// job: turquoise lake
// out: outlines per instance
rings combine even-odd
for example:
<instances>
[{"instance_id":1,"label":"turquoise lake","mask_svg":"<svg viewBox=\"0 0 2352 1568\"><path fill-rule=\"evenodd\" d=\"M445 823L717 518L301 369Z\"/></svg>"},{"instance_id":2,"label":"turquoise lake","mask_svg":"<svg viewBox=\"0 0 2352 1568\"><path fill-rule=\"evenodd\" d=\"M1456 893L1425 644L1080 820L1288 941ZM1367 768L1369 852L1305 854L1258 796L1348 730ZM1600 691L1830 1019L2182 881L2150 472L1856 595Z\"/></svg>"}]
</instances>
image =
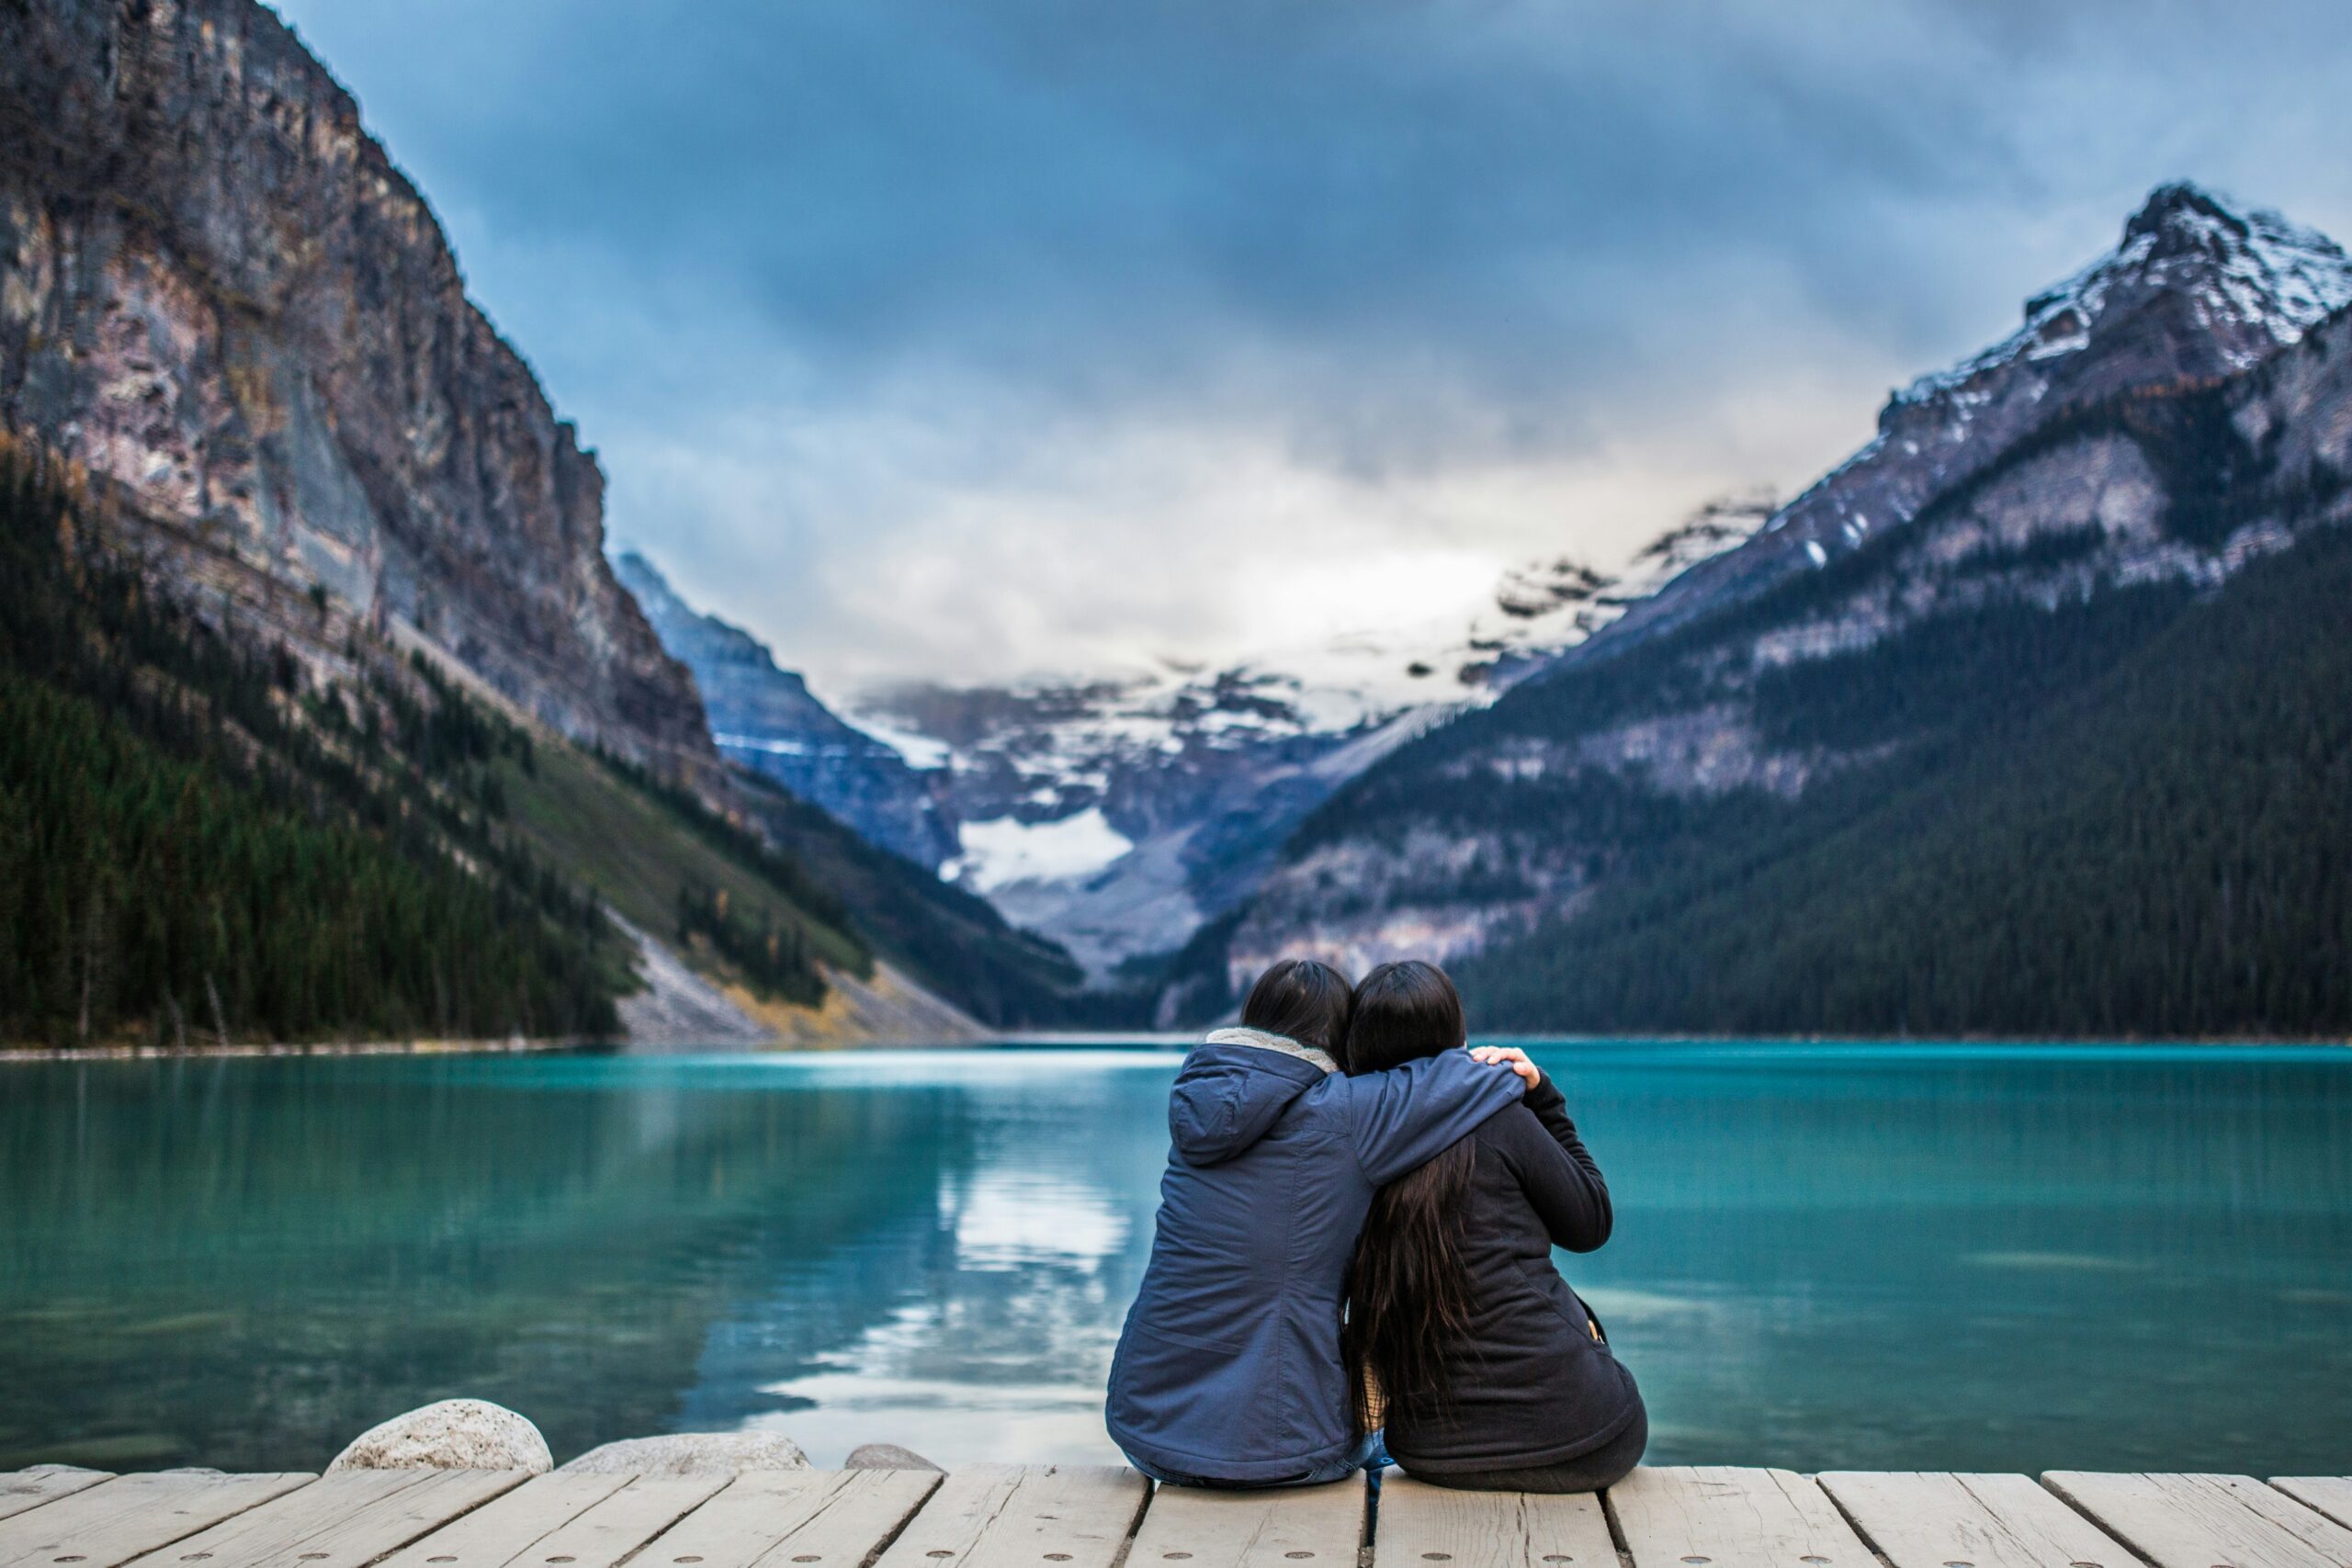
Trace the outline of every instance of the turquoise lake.
<instances>
[{"instance_id":1,"label":"turquoise lake","mask_svg":"<svg viewBox=\"0 0 2352 1568\"><path fill-rule=\"evenodd\" d=\"M1056 1048L786 1056L334 1057L0 1065L0 1470L54 1459L121 1468L314 1469L374 1421L439 1397L473 1394L514 1406L539 1423L560 1459L618 1436L758 1426L790 1433L823 1465L862 1440L897 1440L942 1461L1115 1459L1101 1427L1101 1382L1149 1247L1173 1050ZM1535 1053L1558 1077L1616 1196L1617 1238L1566 1271L1602 1316L1649 1400L1655 1461L1888 1469L2147 1469L2342 1473L2352 1452L2352 1052L2326 1050L1792 1046L1545 1043Z\"/></svg>"}]
</instances>

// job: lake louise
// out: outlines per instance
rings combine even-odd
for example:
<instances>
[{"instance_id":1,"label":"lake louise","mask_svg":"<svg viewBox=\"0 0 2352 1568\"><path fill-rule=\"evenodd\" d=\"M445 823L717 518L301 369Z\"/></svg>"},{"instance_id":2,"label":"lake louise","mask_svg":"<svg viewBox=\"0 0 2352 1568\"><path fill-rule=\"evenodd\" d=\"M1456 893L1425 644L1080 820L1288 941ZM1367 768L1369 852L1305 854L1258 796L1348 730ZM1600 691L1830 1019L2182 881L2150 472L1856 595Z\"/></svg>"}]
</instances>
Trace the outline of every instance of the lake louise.
<instances>
[{"instance_id":1,"label":"lake louise","mask_svg":"<svg viewBox=\"0 0 2352 1568\"><path fill-rule=\"evenodd\" d=\"M2287 0L2215 6L1087 0L0 0L0 1568L2352 1568L2352 6Z\"/></svg>"},{"instance_id":2,"label":"lake louise","mask_svg":"<svg viewBox=\"0 0 2352 1568\"><path fill-rule=\"evenodd\" d=\"M0 1470L58 1460L120 1470L198 1462L233 1470L316 1469L372 1422L455 1393L497 1400L536 1419L559 1460L615 1437L757 1426L787 1431L823 1466L865 1440L918 1441L942 1462L1116 1460L1102 1429L1102 1379L1151 1241L1173 1049L1051 1047L752 1057L606 1055L195 1059L8 1065L0 1079ZM1733 1460L1804 1469L2151 1468L2280 1473L2326 1467L2352 1450L2352 1055L2334 1049L1544 1043L1536 1048L1619 1194L1616 1240L1562 1267L1642 1379L1659 1465Z\"/></svg>"}]
</instances>

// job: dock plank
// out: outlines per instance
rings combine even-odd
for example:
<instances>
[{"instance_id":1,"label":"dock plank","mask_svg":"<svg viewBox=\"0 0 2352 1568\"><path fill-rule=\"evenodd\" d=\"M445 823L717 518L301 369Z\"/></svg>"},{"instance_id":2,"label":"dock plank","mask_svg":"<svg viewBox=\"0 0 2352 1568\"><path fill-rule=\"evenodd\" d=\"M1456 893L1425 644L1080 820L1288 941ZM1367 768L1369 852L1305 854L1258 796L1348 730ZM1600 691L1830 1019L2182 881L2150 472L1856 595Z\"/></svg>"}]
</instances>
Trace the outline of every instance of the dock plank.
<instances>
[{"instance_id":1,"label":"dock plank","mask_svg":"<svg viewBox=\"0 0 2352 1568\"><path fill-rule=\"evenodd\" d=\"M1616 1568L1616 1554L1600 1498L1593 1494L1552 1495L1473 1492L1437 1486L1392 1472L1383 1481L1374 1561L1386 1568L1425 1568L1425 1564L1449 1562L1464 1568Z\"/></svg>"},{"instance_id":2,"label":"dock plank","mask_svg":"<svg viewBox=\"0 0 2352 1568\"><path fill-rule=\"evenodd\" d=\"M639 1568L862 1568L941 1484L936 1472L872 1471L755 1472L743 1473L662 1534L635 1560Z\"/></svg>"},{"instance_id":3,"label":"dock plank","mask_svg":"<svg viewBox=\"0 0 2352 1568\"><path fill-rule=\"evenodd\" d=\"M1842 1472L1823 1473L1817 1480L1873 1548L1900 1568L2133 1568L2132 1552L2024 1474Z\"/></svg>"},{"instance_id":4,"label":"dock plank","mask_svg":"<svg viewBox=\"0 0 2352 1568\"><path fill-rule=\"evenodd\" d=\"M2341 1525L2352 1528L2352 1477L2302 1476L2303 1477L2272 1477L2270 1484Z\"/></svg>"},{"instance_id":5,"label":"dock plank","mask_svg":"<svg viewBox=\"0 0 2352 1568\"><path fill-rule=\"evenodd\" d=\"M428 1561L441 1568L453 1563L461 1568L501 1568L628 1484L632 1478L626 1473L587 1474L576 1473L537 1474L521 1485L401 1549L383 1561L382 1568L419 1568Z\"/></svg>"},{"instance_id":6,"label":"dock plank","mask_svg":"<svg viewBox=\"0 0 2352 1568\"><path fill-rule=\"evenodd\" d=\"M616 1568L648 1542L663 1533L735 1479L727 1473L684 1476L643 1476L543 1540L534 1556L538 1564L575 1568Z\"/></svg>"},{"instance_id":7,"label":"dock plank","mask_svg":"<svg viewBox=\"0 0 2352 1568\"><path fill-rule=\"evenodd\" d=\"M0 1519L5 1519L113 1478L111 1472L62 1466L39 1470L0 1473Z\"/></svg>"},{"instance_id":8,"label":"dock plank","mask_svg":"<svg viewBox=\"0 0 2352 1568\"><path fill-rule=\"evenodd\" d=\"M206 1471L173 1471L120 1476L0 1521L0 1568L113 1568L313 1483L316 1477L307 1472L227 1474Z\"/></svg>"},{"instance_id":9,"label":"dock plank","mask_svg":"<svg viewBox=\"0 0 2352 1568\"><path fill-rule=\"evenodd\" d=\"M1354 1568L1364 1530L1369 1491L1361 1474L1329 1485L1277 1491L1228 1491L1171 1486L1160 1488L1154 1496L1128 1554L1131 1568L1159 1568L1166 1563L1183 1562L1190 1568L1289 1568L1295 1563L1314 1563L1318 1568Z\"/></svg>"},{"instance_id":10,"label":"dock plank","mask_svg":"<svg viewBox=\"0 0 2352 1568\"><path fill-rule=\"evenodd\" d=\"M363 1568L529 1480L521 1471L382 1470L332 1472L296 1491L232 1517L179 1543L141 1568Z\"/></svg>"},{"instance_id":11,"label":"dock plank","mask_svg":"<svg viewBox=\"0 0 2352 1568\"><path fill-rule=\"evenodd\" d=\"M2055 1472L2044 1475L2044 1483L2158 1568L2338 1568L2352 1561L2352 1531L2249 1476Z\"/></svg>"},{"instance_id":12,"label":"dock plank","mask_svg":"<svg viewBox=\"0 0 2352 1568\"><path fill-rule=\"evenodd\" d=\"M950 1475L883 1556L877 1568L1037 1568L1046 1563L1071 1568L1109 1568L1125 1544L1148 1496L1149 1485L1140 1474L1124 1467L979 1465L962 1469Z\"/></svg>"},{"instance_id":13,"label":"dock plank","mask_svg":"<svg viewBox=\"0 0 2352 1568\"><path fill-rule=\"evenodd\" d=\"M1814 1483L1790 1471L1740 1467L1641 1467L1607 1492L1604 1502L1637 1568L1873 1568L1874 1560L1826 1495Z\"/></svg>"},{"instance_id":14,"label":"dock plank","mask_svg":"<svg viewBox=\"0 0 2352 1568\"><path fill-rule=\"evenodd\" d=\"M384 1561L379 1568L614 1568L735 1479L730 1474L632 1478L625 1473L590 1477L575 1473L541 1476L448 1527L425 1537ZM589 1506L530 1539L516 1543L525 1528L523 1518L511 1513L490 1518L546 1482L593 1482L606 1483Z\"/></svg>"}]
</instances>

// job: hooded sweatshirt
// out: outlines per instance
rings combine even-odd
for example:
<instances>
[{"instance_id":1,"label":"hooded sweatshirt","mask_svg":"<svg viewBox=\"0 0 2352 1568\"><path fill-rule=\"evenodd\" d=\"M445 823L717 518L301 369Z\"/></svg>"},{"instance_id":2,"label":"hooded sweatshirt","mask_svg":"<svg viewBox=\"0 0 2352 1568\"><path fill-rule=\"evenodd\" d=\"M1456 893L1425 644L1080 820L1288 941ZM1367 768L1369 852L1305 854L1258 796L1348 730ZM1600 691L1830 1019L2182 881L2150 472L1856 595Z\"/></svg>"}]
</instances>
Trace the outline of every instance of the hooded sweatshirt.
<instances>
[{"instance_id":1,"label":"hooded sweatshirt","mask_svg":"<svg viewBox=\"0 0 2352 1568\"><path fill-rule=\"evenodd\" d=\"M1123 1451L1169 1472L1226 1482L1272 1483L1299 1477L1349 1452L1357 1440L1340 1343L1345 1270L1375 1190L1418 1167L1521 1098L1523 1083L1510 1068L1481 1065L1458 1049L1384 1072L1347 1077L1323 1052L1253 1030L1220 1030L1189 1053L1170 1098L1170 1150L1149 1264L1123 1330L1110 1376L1105 1424Z\"/></svg>"}]
</instances>

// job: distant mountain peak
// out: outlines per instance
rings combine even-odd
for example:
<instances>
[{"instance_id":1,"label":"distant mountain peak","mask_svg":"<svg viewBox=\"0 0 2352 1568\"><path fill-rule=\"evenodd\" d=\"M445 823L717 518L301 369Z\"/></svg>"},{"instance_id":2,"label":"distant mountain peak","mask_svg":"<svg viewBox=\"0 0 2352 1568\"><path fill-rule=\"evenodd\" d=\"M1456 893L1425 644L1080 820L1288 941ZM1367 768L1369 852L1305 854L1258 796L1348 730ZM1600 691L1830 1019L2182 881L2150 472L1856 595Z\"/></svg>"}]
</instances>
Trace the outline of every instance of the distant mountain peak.
<instances>
[{"instance_id":1,"label":"distant mountain peak","mask_svg":"<svg viewBox=\"0 0 2352 1568\"><path fill-rule=\"evenodd\" d=\"M2027 299L2019 332L1953 367L1922 376L1892 397L1881 423L1883 430L1927 405L1949 405L2018 366L2046 366L2086 350L2163 295L2187 302L2192 323L2211 334L2222 371L2242 368L2290 343L2352 299L2352 260L2332 238L2267 209L2244 208L2192 182L2159 185L2126 223L2119 244L2072 276Z\"/></svg>"},{"instance_id":2,"label":"distant mountain peak","mask_svg":"<svg viewBox=\"0 0 2352 1568\"><path fill-rule=\"evenodd\" d=\"M2199 288L2220 288L2218 301L2243 321L2266 326L2279 344L2290 343L2352 299L2352 258L2330 237L2268 209L2246 208L2187 181L2158 186L2127 223L2116 259L2137 256L2136 265L2154 280L2177 281Z\"/></svg>"},{"instance_id":3,"label":"distant mountain peak","mask_svg":"<svg viewBox=\"0 0 2352 1568\"><path fill-rule=\"evenodd\" d=\"M801 673L778 667L768 646L743 628L695 608L677 593L656 566L639 550L627 549L615 561L616 577L635 599L667 651L691 670L702 694L714 741L723 754L835 817L867 840L932 869L956 852L956 829L902 747L848 723L810 693Z\"/></svg>"}]
</instances>

